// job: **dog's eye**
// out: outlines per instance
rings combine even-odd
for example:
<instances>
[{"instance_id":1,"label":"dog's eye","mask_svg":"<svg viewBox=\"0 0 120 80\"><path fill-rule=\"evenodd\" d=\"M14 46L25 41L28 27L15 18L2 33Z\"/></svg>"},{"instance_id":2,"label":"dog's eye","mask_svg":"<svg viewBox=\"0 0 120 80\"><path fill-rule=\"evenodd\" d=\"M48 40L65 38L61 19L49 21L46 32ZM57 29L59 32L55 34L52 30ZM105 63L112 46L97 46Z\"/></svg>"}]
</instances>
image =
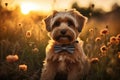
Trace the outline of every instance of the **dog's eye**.
<instances>
[{"instance_id":1,"label":"dog's eye","mask_svg":"<svg viewBox=\"0 0 120 80\"><path fill-rule=\"evenodd\" d=\"M59 26L60 25L60 21L56 21L53 26Z\"/></svg>"},{"instance_id":2,"label":"dog's eye","mask_svg":"<svg viewBox=\"0 0 120 80\"><path fill-rule=\"evenodd\" d=\"M68 26L74 26L74 25L73 21L69 20L67 22Z\"/></svg>"}]
</instances>

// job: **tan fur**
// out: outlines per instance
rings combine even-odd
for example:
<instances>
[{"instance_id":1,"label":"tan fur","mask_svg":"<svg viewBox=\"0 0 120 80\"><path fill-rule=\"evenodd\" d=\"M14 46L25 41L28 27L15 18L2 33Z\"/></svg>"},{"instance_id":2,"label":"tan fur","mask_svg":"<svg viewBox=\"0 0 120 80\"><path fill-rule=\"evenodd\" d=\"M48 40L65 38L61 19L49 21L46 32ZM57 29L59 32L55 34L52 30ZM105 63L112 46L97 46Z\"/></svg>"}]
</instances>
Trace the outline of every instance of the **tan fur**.
<instances>
[{"instance_id":1,"label":"tan fur","mask_svg":"<svg viewBox=\"0 0 120 80\"><path fill-rule=\"evenodd\" d=\"M46 57L43 65L44 65L41 76L41 80L54 80L55 77L58 72L65 73L68 75L67 80L80 80L81 77L86 74L89 70L89 62L86 55L85 54L82 48L82 46L81 42L82 42L78 37L79 33L78 28L79 28L78 25L82 26L81 27L85 26L80 24L86 24L82 21L84 23L79 24L77 21L77 18L73 16L76 15L80 17L81 20L81 15L83 19L84 17L80 14L76 13L76 11L72 10L74 11L56 12L53 15L52 13L52 18L50 15L45 22L46 23L46 27L49 32L49 37L50 35L51 39L49 42L48 46L46 48ZM54 48L55 45L58 44L70 44L70 43L74 43L75 50L73 54L68 54L68 52L55 53ZM63 29L67 30L67 31L65 35L67 35L71 37L72 38L71 42L70 40L66 38L65 39L63 38L59 38L61 39L57 41L55 38L57 36L61 35L60 31L65 30ZM54 28L53 27L54 23L57 19L62 23L58 26ZM65 22L70 19L71 19L72 19L75 25L67 26L69 25ZM77 39L79 43L75 43L74 42L75 42L76 38ZM47 25L51 25L52 26L47 26ZM73 14L74 12L74 15Z\"/></svg>"}]
</instances>

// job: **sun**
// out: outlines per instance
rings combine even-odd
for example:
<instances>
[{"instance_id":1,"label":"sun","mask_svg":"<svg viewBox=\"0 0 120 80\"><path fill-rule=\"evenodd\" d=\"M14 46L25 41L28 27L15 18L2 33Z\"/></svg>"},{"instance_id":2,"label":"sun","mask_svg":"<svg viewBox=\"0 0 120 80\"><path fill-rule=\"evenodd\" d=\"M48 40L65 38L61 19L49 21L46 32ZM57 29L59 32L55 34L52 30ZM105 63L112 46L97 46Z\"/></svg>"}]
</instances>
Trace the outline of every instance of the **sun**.
<instances>
[{"instance_id":1,"label":"sun","mask_svg":"<svg viewBox=\"0 0 120 80\"><path fill-rule=\"evenodd\" d=\"M24 14L28 14L32 11L40 11L46 13L51 11L51 6L49 5L45 6L47 5L40 3L42 4L38 3L40 4L37 3L29 2L24 2L20 4L21 12Z\"/></svg>"},{"instance_id":2,"label":"sun","mask_svg":"<svg viewBox=\"0 0 120 80\"><path fill-rule=\"evenodd\" d=\"M25 2L20 5L21 11L23 14L27 14L31 11L35 11L38 10L38 5L37 5L34 3L29 3L31 2L27 3L29 2Z\"/></svg>"}]
</instances>

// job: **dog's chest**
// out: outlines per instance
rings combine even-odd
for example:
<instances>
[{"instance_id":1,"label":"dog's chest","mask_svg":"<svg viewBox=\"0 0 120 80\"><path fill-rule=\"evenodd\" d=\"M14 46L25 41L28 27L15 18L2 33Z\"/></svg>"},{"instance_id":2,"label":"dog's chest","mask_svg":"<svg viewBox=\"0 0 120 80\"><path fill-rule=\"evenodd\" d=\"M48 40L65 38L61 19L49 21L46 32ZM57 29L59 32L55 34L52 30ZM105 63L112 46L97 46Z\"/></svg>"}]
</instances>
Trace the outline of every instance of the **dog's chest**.
<instances>
[{"instance_id":1,"label":"dog's chest","mask_svg":"<svg viewBox=\"0 0 120 80\"><path fill-rule=\"evenodd\" d=\"M67 66L67 61L66 63L67 59L66 56L61 55L60 57L59 55L58 64L58 69L61 73L61 71L64 71L62 72L67 71L68 67Z\"/></svg>"}]
</instances>

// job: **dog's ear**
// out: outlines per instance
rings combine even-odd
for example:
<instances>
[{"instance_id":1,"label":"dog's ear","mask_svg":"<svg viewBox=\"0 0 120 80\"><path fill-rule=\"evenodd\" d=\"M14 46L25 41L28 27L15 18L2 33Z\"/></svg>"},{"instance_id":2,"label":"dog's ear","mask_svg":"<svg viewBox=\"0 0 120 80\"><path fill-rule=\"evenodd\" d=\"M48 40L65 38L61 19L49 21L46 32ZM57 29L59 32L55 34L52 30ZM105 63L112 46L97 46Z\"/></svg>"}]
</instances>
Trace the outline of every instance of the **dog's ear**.
<instances>
[{"instance_id":1,"label":"dog's ear","mask_svg":"<svg viewBox=\"0 0 120 80\"><path fill-rule=\"evenodd\" d=\"M50 22L51 24L51 20L58 11L53 11L53 13L46 18L45 17L44 21L46 25L46 29L49 33L52 29L51 28Z\"/></svg>"},{"instance_id":2,"label":"dog's ear","mask_svg":"<svg viewBox=\"0 0 120 80\"><path fill-rule=\"evenodd\" d=\"M77 29L78 27L78 32L81 32L82 28L83 28L87 21L87 17L84 16L74 9L70 11L73 15L74 13L74 16L76 19L78 23Z\"/></svg>"},{"instance_id":3,"label":"dog's ear","mask_svg":"<svg viewBox=\"0 0 120 80\"><path fill-rule=\"evenodd\" d=\"M84 16L77 11L75 11L76 18L78 23L78 32L81 32L82 29L85 25L87 21L87 17Z\"/></svg>"}]
</instances>

